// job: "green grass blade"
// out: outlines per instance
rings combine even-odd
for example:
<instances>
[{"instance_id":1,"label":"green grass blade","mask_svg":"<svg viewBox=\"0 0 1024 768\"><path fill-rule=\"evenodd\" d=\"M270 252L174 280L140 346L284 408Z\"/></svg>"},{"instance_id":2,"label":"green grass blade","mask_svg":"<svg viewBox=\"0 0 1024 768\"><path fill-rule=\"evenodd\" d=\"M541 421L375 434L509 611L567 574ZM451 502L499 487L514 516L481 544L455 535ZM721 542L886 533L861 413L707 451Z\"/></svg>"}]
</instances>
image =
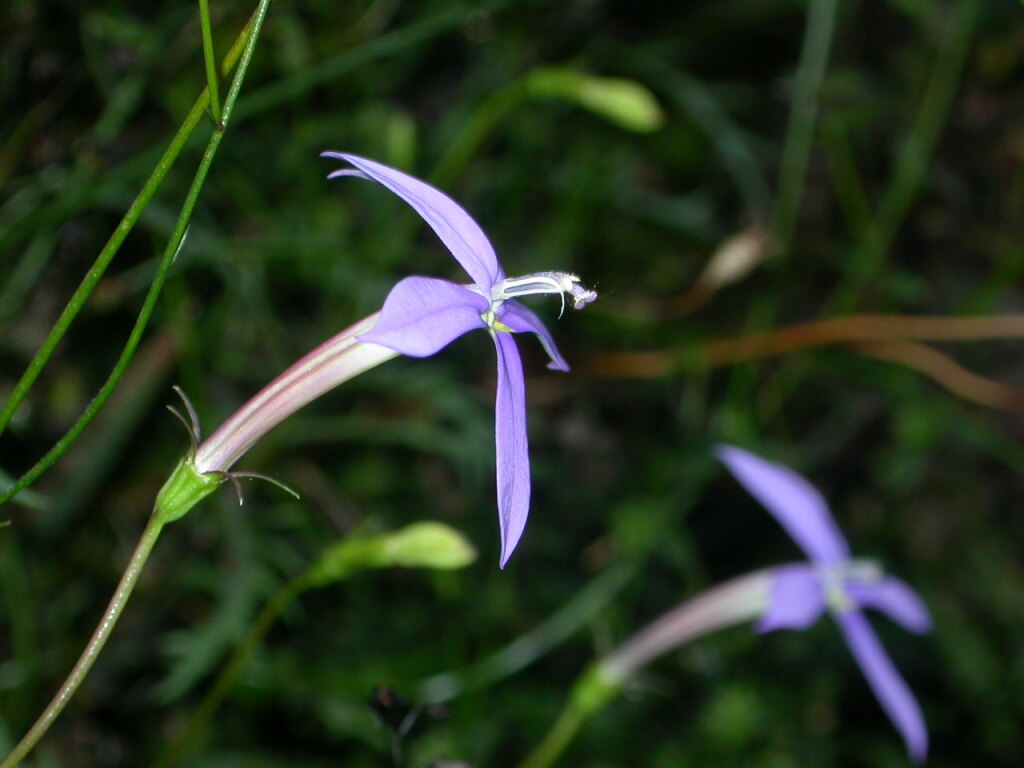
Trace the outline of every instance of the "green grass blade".
<instances>
[{"instance_id":1,"label":"green grass blade","mask_svg":"<svg viewBox=\"0 0 1024 768\"><path fill-rule=\"evenodd\" d=\"M211 25L208 0L199 0L199 7L202 35L203 50L208 84L207 88L210 111L216 123L220 125L222 120L222 116L218 91L218 78L213 49Z\"/></svg>"}]
</instances>

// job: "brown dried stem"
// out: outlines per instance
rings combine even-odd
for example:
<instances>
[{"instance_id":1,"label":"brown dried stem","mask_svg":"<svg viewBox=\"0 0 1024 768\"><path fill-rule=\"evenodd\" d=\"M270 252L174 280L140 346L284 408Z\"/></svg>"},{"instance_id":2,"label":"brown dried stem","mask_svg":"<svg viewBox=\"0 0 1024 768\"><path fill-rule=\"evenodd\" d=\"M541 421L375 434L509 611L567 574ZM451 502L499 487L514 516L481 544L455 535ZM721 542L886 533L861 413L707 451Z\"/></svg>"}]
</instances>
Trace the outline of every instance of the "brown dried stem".
<instances>
[{"instance_id":1,"label":"brown dried stem","mask_svg":"<svg viewBox=\"0 0 1024 768\"><path fill-rule=\"evenodd\" d=\"M691 370L704 370L787 354L812 348L864 342L912 339L918 341L964 341L998 338L1024 338L1024 314L972 317L877 315L863 314L787 326L769 331L752 333L733 339L722 339L699 344L685 350L670 349L642 352L610 353L593 357L582 365L583 372L591 375L616 378L657 378Z\"/></svg>"},{"instance_id":2,"label":"brown dried stem","mask_svg":"<svg viewBox=\"0 0 1024 768\"><path fill-rule=\"evenodd\" d=\"M950 357L920 342L955 342L1001 338L1024 338L1024 314L970 317L918 316L863 314L806 323L693 345L688 348L605 354L592 357L581 366L583 373L600 377L641 379L665 377L686 372L707 370L827 346L854 344L860 353L904 365L930 377L957 395L986 406L1024 413L1024 392L978 375L964 368Z\"/></svg>"},{"instance_id":3,"label":"brown dried stem","mask_svg":"<svg viewBox=\"0 0 1024 768\"><path fill-rule=\"evenodd\" d=\"M1008 385L983 377L968 370L947 355L919 342L896 340L861 344L856 347L862 354L897 363L926 375L953 393L967 400L991 407L1024 414L1024 392Z\"/></svg>"}]
</instances>

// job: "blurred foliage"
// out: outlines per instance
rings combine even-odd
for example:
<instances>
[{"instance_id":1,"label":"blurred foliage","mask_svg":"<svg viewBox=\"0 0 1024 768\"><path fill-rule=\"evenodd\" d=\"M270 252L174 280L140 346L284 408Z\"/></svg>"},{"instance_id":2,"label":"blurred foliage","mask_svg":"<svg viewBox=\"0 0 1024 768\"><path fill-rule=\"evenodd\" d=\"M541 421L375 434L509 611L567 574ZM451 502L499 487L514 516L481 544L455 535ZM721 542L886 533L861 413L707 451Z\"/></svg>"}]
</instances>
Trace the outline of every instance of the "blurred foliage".
<instances>
[{"instance_id":1,"label":"blurred foliage","mask_svg":"<svg viewBox=\"0 0 1024 768\"><path fill-rule=\"evenodd\" d=\"M36 765L151 765L171 743L269 597L315 562L328 542L374 519L389 529L436 518L462 530L482 554L470 569L446 574L385 569L307 595L284 614L222 708L198 766L392 765L394 737L368 702L377 685L410 697L436 676L468 670L526 636L542 653L420 715L400 746L409 767L445 758L478 767L514 764L544 733L588 660L681 599L721 579L797 555L784 533L707 458L712 442L736 441L801 470L825 492L854 547L918 587L936 614L937 632L924 639L875 623L923 705L935 741L930 766L1024 763L1024 525L1016 503L1024 491L1021 411L989 408L956 396L907 364L840 346L673 375L641 368L620 379L595 364L611 353L656 350L679 354L708 341L849 312L950 316L1012 313L1024 304L1024 8L1015 0L621 2L610 0L309 2L273 5L236 111L141 351L106 409L0 532L0 751L23 733L72 664L111 592L161 484L186 447L185 434L163 407L180 383L210 430L303 352L378 307L392 283L409 273L452 277L459 270L409 207L372 184L326 180L322 149L353 151L439 181L480 220L511 273L572 269L603 294L586 312L556 319L556 301L539 307L577 373L546 372L541 351L525 339L534 477L532 520L511 565L498 571L492 456L493 353L483 335L466 337L430 361L398 359L343 386L273 432L241 463L300 490L302 501L256 484L243 508L224 490L165 533L105 655L35 755ZM7 393L205 85L197 4L55 3L9 0L0 7L0 384ZM619 700L582 730L564 765L903 766L903 748L828 621L805 633L762 637L734 629L658 662L633 698ZM13 476L28 468L79 414L111 368L150 282L211 126L201 126L0 444L0 466ZM1013 388L1024 387L1020 340L937 346L972 372ZM766 262L733 281L693 294L713 254L746 233L764 243ZM605 590L602 610L575 610L575 631L528 635L616 566L628 566L629 584ZM211 0L214 48L221 57L253 7Z\"/></svg>"}]
</instances>

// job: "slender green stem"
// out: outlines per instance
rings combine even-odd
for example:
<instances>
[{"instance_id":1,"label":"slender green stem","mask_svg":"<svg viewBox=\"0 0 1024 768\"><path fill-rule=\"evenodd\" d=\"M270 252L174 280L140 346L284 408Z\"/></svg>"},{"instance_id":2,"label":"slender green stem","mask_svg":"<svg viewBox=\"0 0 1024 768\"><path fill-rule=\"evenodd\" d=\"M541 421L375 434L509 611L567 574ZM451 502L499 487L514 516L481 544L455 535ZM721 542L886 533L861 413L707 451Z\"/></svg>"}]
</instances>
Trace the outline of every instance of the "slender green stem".
<instances>
[{"instance_id":1,"label":"slender green stem","mask_svg":"<svg viewBox=\"0 0 1024 768\"><path fill-rule=\"evenodd\" d=\"M531 754L519 764L518 768L548 768L558 759L575 736L586 719L588 714L576 708L571 701L559 716L543 740Z\"/></svg>"},{"instance_id":2,"label":"slender green stem","mask_svg":"<svg viewBox=\"0 0 1024 768\"><path fill-rule=\"evenodd\" d=\"M179 763L184 756L191 750L207 730L213 717L262 643L267 633L284 611L308 586L308 582L301 577L292 581L275 594L265 606L243 640L239 644L196 710L192 714L180 738L174 742L155 764L154 768L168 768Z\"/></svg>"},{"instance_id":3,"label":"slender green stem","mask_svg":"<svg viewBox=\"0 0 1024 768\"><path fill-rule=\"evenodd\" d=\"M0 503L7 501L28 486L60 458L88 425L116 387L132 358L155 307L166 277L185 236L189 221L211 165L225 133L228 122L250 62L270 0L260 0L259 6L240 38L244 41L237 69L224 104L221 124L212 134L188 192L171 236L138 316L123 350L107 379L80 417L65 434L39 461L0 496ZM60 339L51 333L54 347ZM82 296L82 304L87 296ZM73 318L73 312L67 323Z\"/></svg>"},{"instance_id":4,"label":"slender green stem","mask_svg":"<svg viewBox=\"0 0 1024 768\"><path fill-rule=\"evenodd\" d=\"M774 231L780 253L785 256L789 251L803 192L807 165L815 133L819 94L826 70L834 31L838 0L812 0L809 7L804 38L796 75L793 99L781 162L779 183L774 216Z\"/></svg>"},{"instance_id":5,"label":"slender green stem","mask_svg":"<svg viewBox=\"0 0 1024 768\"><path fill-rule=\"evenodd\" d=\"M593 664L577 679L571 691L567 704L538 747L519 764L518 768L549 768L561 755L587 719L602 709L621 692L621 679L610 673L601 660Z\"/></svg>"},{"instance_id":6,"label":"slender green stem","mask_svg":"<svg viewBox=\"0 0 1024 768\"><path fill-rule=\"evenodd\" d=\"M223 120L220 133L223 133L236 102L246 73L252 58L258 38L270 4L270 0L260 0L249 23L251 30L242 50L237 71L232 81L223 106Z\"/></svg>"},{"instance_id":7,"label":"slender green stem","mask_svg":"<svg viewBox=\"0 0 1024 768\"><path fill-rule=\"evenodd\" d=\"M218 93L218 75L214 56L208 0L199 0L199 9L202 34L203 50L207 76L210 111L216 123L220 126L222 118Z\"/></svg>"},{"instance_id":8,"label":"slender green stem","mask_svg":"<svg viewBox=\"0 0 1024 768\"><path fill-rule=\"evenodd\" d=\"M11 768L19 764L46 732L82 683L105 644L114 628L164 525L163 520L154 514L149 521L102 618L75 666L50 703L27 733L1 764L0 768Z\"/></svg>"},{"instance_id":9,"label":"slender green stem","mask_svg":"<svg viewBox=\"0 0 1024 768\"><path fill-rule=\"evenodd\" d=\"M414 690L417 700L443 703L467 692L487 687L520 671L565 641L598 615L629 582L637 571L636 562L626 562L610 568L581 590L568 602L538 626L496 652L464 668L436 675L421 682Z\"/></svg>"},{"instance_id":10,"label":"slender green stem","mask_svg":"<svg viewBox=\"0 0 1024 768\"><path fill-rule=\"evenodd\" d=\"M720 629L751 621L764 614L767 606L773 569L765 569L740 576L709 589L675 607L636 633L611 653L593 662L574 683L566 706L538 747L520 764L518 768L548 768L560 756L587 719L604 708L622 691L625 681L654 659L675 648Z\"/></svg>"}]
</instances>

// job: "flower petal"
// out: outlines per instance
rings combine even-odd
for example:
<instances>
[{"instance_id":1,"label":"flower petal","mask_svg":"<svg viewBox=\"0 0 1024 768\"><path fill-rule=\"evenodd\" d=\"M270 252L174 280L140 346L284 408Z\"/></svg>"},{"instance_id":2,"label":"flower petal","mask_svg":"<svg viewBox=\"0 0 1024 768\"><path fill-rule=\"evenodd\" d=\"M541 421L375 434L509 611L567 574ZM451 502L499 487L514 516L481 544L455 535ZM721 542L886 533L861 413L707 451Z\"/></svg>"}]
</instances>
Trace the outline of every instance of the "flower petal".
<instances>
[{"instance_id":1,"label":"flower petal","mask_svg":"<svg viewBox=\"0 0 1024 768\"><path fill-rule=\"evenodd\" d=\"M358 173L348 170L334 171L328 178L350 175L358 175L383 185L411 205L435 232L476 284L486 290L505 277L493 248L486 235L470 215L457 203L439 190L420 180L390 167L355 155L330 151L321 153L321 156L343 160L358 168Z\"/></svg>"},{"instance_id":2,"label":"flower petal","mask_svg":"<svg viewBox=\"0 0 1024 768\"><path fill-rule=\"evenodd\" d=\"M850 649L884 710L903 737L911 758L917 762L923 761L928 751L928 733L920 708L911 691L896 669L863 613L856 610L838 612L835 617Z\"/></svg>"},{"instance_id":3,"label":"flower petal","mask_svg":"<svg viewBox=\"0 0 1024 768\"><path fill-rule=\"evenodd\" d=\"M848 545L835 523L823 498L804 478L782 465L768 461L735 446L721 445L716 448L716 455L730 470L736 478L778 521L813 561L834 562L849 559L850 555Z\"/></svg>"},{"instance_id":4,"label":"flower petal","mask_svg":"<svg viewBox=\"0 0 1024 768\"><path fill-rule=\"evenodd\" d=\"M515 548L524 530L529 510L530 494L530 473L526 422L525 385L521 360L513 337L507 333L493 332L498 357L496 406L495 410L496 434L497 489L501 547L500 567L504 567Z\"/></svg>"},{"instance_id":5,"label":"flower petal","mask_svg":"<svg viewBox=\"0 0 1024 768\"><path fill-rule=\"evenodd\" d=\"M777 567L771 573L768 603L768 607L756 627L756 631L764 633L781 629L803 630L812 625L821 615L825 608L825 600L818 576L812 566L800 564Z\"/></svg>"},{"instance_id":6,"label":"flower petal","mask_svg":"<svg viewBox=\"0 0 1024 768\"><path fill-rule=\"evenodd\" d=\"M376 344L413 357L424 357L434 354L456 338L470 330L486 327L481 315L488 307L488 300L466 288L444 280L422 277L411 277L401 280L389 293L376 324L367 332L357 337L359 341Z\"/></svg>"},{"instance_id":7,"label":"flower petal","mask_svg":"<svg viewBox=\"0 0 1024 768\"><path fill-rule=\"evenodd\" d=\"M887 577L879 582L871 583L852 581L846 583L846 593L862 607L878 610L909 631L923 633L931 631L933 625L929 611L915 591L903 581L893 577Z\"/></svg>"},{"instance_id":8,"label":"flower petal","mask_svg":"<svg viewBox=\"0 0 1024 768\"><path fill-rule=\"evenodd\" d=\"M500 315L500 321L516 332L531 332L536 334L551 360L547 367L553 370L568 372L570 369L568 364L558 350L553 338L537 315L519 302L511 299L503 302L504 313Z\"/></svg>"}]
</instances>

